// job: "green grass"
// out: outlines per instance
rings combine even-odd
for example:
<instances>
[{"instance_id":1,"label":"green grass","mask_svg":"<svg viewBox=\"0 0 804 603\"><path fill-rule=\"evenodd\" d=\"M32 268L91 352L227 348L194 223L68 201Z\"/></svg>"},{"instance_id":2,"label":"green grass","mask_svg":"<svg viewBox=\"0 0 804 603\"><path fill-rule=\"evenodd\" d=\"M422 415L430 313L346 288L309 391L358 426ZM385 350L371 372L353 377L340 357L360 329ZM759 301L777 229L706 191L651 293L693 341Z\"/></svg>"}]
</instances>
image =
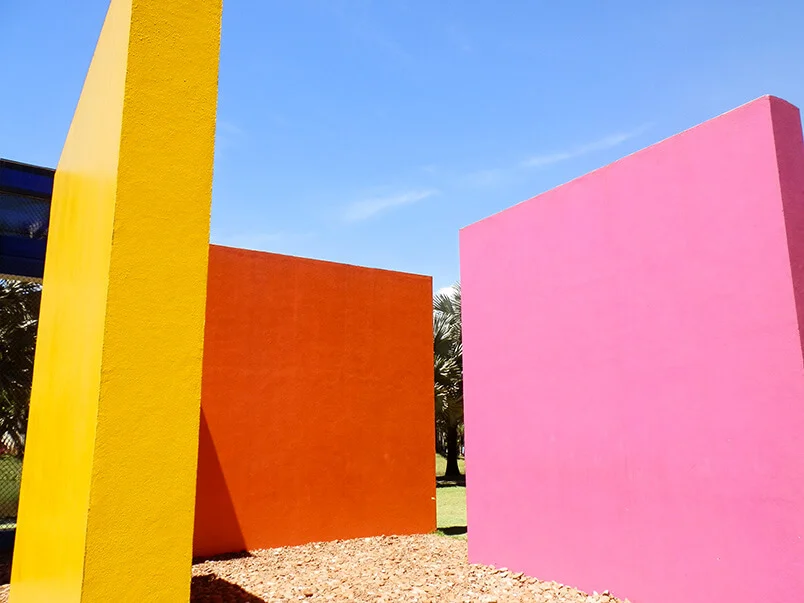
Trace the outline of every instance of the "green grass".
<instances>
[{"instance_id":1,"label":"green grass","mask_svg":"<svg viewBox=\"0 0 804 603\"><path fill-rule=\"evenodd\" d=\"M7 523L7 519L16 517L19 498L20 481L22 469L21 464L21 460L11 455L2 455L0 458L0 529L8 527Z\"/></svg>"},{"instance_id":2,"label":"green grass","mask_svg":"<svg viewBox=\"0 0 804 603\"><path fill-rule=\"evenodd\" d=\"M461 486L450 486L437 488L437 529L439 533L449 536L453 536L459 538L466 538L466 494L465 487Z\"/></svg>"},{"instance_id":3,"label":"green grass","mask_svg":"<svg viewBox=\"0 0 804 603\"><path fill-rule=\"evenodd\" d=\"M444 535L459 538L466 538L466 490L464 486L456 485L443 485L436 488L437 506L437 531ZM442 476L446 466L446 459L436 454L436 476ZM464 461L460 458L459 465L461 471L465 473Z\"/></svg>"},{"instance_id":4,"label":"green grass","mask_svg":"<svg viewBox=\"0 0 804 603\"><path fill-rule=\"evenodd\" d=\"M443 476L446 469L446 458L441 455L437 453L435 460L435 464L436 476ZM461 473L465 475L465 463L464 459L460 458L458 462Z\"/></svg>"}]
</instances>

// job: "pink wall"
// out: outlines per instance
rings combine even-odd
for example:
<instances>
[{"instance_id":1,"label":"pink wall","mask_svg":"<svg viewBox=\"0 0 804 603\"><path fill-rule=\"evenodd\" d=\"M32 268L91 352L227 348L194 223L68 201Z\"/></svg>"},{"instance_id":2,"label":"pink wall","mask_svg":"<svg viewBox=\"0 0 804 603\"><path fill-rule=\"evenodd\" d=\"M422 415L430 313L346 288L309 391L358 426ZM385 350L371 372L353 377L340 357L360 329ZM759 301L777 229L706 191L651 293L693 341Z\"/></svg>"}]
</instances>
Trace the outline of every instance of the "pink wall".
<instances>
[{"instance_id":1,"label":"pink wall","mask_svg":"<svg viewBox=\"0 0 804 603\"><path fill-rule=\"evenodd\" d=\"M470 561L497 565L590 590L609 589L638 603L738 601L793 601L804 591L804 367L798 315L804 317L804 151L799 110L780 99L767 96L471 226L460 232L464 315L469 544Z\"/></svg>"}]
</instances>

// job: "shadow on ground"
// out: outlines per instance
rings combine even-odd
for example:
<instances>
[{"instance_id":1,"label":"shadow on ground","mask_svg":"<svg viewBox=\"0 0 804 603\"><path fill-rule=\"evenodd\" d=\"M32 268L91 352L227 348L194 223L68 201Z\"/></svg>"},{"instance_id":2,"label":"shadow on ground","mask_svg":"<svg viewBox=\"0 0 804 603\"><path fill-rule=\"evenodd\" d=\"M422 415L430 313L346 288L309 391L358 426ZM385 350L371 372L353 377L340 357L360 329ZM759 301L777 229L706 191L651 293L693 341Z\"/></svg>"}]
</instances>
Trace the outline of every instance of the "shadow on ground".
<instances>
[{"instance_id":1,"label":"shadow on ground","mask_svg":"<svg viewBox=\"0 0 804 603\"><path fill-rule=\"evenodd\" d=\"M209 561L223 561L247 558L254 557L249 551L245 551L233 552L210 556L193 557L192 562L193 565Z\"/></svg>"},{"instance_id":2,"label":"shadow on ground","mask_svg":"<svg viewBox=\"0 0 804 603\"><path fill-rule=\"evenodd\" d=\"M206 601L220 603L264 603L264 600L249 593L240 587L236 585L212 575L205 575L192 577L191 594L191 603L206 603Z\"/></svg>"},{"instance_id":3,"label":"shadow on ground","mask_svg":"<svg viewBox=\"0 0 804 603\"><path fill-rule=\"evenodd\" d=\"M437 531L445 535L450 536L454 536L463 535L467 534L467 526L451 526L449 527L440 527Z\"/></svg>"},{"instance_id":4,"label":"shadow on ground","mask_svg":"<svg viewBox=\"0 0 804 603\"><path fill-rule=\"evenodd\" d=\"M466 483L466 479L464 475L456 478L454 477L436 476L436 488L458 486L465 487Z\"/></svg>"}]
</instances>

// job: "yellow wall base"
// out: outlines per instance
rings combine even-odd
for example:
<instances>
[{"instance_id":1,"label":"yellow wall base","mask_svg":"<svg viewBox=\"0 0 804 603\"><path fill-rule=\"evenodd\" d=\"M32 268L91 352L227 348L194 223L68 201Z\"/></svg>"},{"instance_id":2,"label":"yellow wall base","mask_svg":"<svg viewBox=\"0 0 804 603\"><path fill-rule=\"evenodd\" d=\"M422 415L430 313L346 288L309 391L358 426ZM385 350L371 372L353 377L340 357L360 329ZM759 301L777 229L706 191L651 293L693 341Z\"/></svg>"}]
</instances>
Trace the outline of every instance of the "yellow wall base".
<instances>
[{"instance_id":1,"label":"yellow wall base","mask_svg":"<svg viewBox=\"0 0 804 603\"><path fill-rule=\"evenodd\" d=\"M112 0L56 174L11 591L12 603L188 601L189 596L194 502L220 30L221 0Z\"/></svg>"}]
</instances>

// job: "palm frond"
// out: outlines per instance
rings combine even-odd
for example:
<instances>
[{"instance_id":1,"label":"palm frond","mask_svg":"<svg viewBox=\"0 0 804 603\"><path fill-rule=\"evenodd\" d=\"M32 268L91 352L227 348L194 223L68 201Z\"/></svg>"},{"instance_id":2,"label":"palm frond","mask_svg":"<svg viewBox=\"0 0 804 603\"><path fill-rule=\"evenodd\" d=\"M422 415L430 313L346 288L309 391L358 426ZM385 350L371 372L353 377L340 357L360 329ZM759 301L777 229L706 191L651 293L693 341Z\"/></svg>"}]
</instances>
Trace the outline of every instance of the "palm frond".
<instances>
[{"instance_id":1,"label":"palm frond","mask_svg":"<svg viewBox=\"0 0 804 603\"><path fill-rule=\"evenodd\" d=\"M29 404L33 370L41 292L40 285L16 281L0 280L0 436L8 436L15 444L17 452L21 455L27 426Z\"/></svg>"}]
</instances>

